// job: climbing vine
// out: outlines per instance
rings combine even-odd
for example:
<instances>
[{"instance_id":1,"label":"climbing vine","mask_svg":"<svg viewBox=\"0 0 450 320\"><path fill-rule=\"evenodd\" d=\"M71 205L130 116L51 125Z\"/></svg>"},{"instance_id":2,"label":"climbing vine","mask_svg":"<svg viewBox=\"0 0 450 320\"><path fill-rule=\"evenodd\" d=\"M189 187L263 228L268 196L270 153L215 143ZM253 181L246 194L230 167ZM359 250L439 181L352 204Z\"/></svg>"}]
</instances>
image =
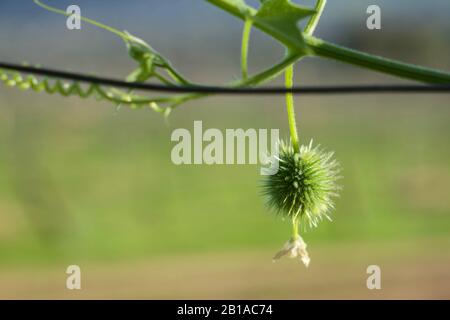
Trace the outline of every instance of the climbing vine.
<instances>
[{"instance_id":1,"label":"climbing vine","mask_svg":"<svg viewBox=\"0 0 450 320\"><path fill-rule=\"evenodd\" d=\"M326 5L326 0L317 0L315 7L300 6L288 0L261 0L258 8L250 6L243 0L203 0L244 22L241 57L242 79L224 85L228 88L239 88L256 87L285 73L285 88L292 88L294 67L299 62L306 57L315 57L331 59L364 68L407 79L430 84L450 84L450 73L396 61L346 48L315 37L314 33ZM292 222L292 237L274 258L277 259L283 256L299 257L307 266L310 262L305 243L299 233L299 225L315 227L324 217L330 219L330 211L334 208L333 199L338 195L340 172L339 165L331 152L326 152L311 142L303 143L299 136L292 93L286 93L286 102L290 133L290 141L279 141L279 156L272 161L279 161L279 171L264 178L264 190L269 206L275 211ZM91 97L109 101L117 106L127 105L133 108L148 107L167 116L174 109L189 101L206 97L214 93L205 93L169 94L161 96L150 96L93 83L85 86L76 81L72 82L30 75L25 76L19 72L0 68L0 79L6 86L52 94L59 94L65 97L76 96L83 98ZM136 69L126 77L126 81L133 83L143 83L150 80L170 87L189 86L200 86L183 75L164 57L143 40L129 33L118 30L83 16L83 21L116 35L125 43L129 57L136 63ZM255 74L248 74L248 53L252 28L258 29L280 43L285 49L285 56L277 63ZM67 15L65 11L48 5L39 0L33 0L35 4L51 12ZM299 29L299 21L307 20L304 30Z\"/></svg>"}]
</instances>

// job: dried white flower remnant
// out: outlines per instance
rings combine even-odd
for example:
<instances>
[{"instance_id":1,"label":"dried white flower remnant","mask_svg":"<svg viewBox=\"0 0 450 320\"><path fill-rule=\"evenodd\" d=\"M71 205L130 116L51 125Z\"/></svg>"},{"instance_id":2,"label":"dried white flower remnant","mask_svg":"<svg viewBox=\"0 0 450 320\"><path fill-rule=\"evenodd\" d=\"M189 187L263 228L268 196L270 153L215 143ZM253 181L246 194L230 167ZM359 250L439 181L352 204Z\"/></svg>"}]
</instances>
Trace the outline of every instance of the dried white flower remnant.
<instances>
[{"instance_id":1,"label":"dried white flower remnant","mask_svg":"<svg viewBox=\"0 0 450 320\"><path fill-rule=\"evenodd\" d=\"M309 266L310 260L308 253L306 249L307 245L299 235L296 239L292 239L285 243L282 249L278 252L276 254L273 258L274 262L279 259L287 255L290 258L295 258L299 257L303 264L307 267Z\"/></svg>"}]
</instances>

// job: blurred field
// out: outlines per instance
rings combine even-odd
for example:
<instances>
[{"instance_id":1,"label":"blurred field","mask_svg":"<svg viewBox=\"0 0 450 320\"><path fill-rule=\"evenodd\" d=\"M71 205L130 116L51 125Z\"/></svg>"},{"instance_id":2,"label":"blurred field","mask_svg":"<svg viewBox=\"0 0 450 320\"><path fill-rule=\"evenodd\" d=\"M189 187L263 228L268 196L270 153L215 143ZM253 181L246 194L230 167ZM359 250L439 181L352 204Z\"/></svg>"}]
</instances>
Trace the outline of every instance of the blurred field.
<instances>
[{"instance_id":1,"label":"blurred field","mask_svg":"<svg viewBox=\"0 0 450 320\"><path fill-rule=\"evenodd\" d=\"M268 212L260 195L260 179L258 166L174 166L170 160L170 135L174 128L192 128L194 120L202 120L204 128L279 128L287 138L287 122L283 97L215 97L182 106L173 113L168 124L158 115L149 110L132 111L91 100L67 99L17 91L0 86L0 298L252 298L297 299L320 298L450 298L450 103L448 95L406 95L318 97L296 99L301 140L306 144L312 139L328 150L334 150L343 168L343 191L333 214L334 222L324 222L315 230L303 233L313 260L308 270L297 261L285 260L273 265L270 258L289 238L290 226ZM134 8L142 19L130 19L134 11L120 9L123 2L115 1L110 13L86 0L83 7L95 18L131 30L168 55L181 70L203 83L226 81L238 74L240 26L210 8L200 12L207 17L208 29L197 17L197 7L184 1L186 16L176 24L164 14L169 9L143 11L146 1ZM41 28L18 24L14 19L0 19L0 40L8 45L1 48L2 59L14 62L25 60L45 65L109 75L125 75L133 66L126 58L122 42L97 30L86 28L78 34L54 27L62 21L41 12ZM397 15L389 11L383 33L371 33L357 28L364 20L333 18L319 32L331 38L339 31L338 41L375 53L449 70L447 26L430 26L427 16ZM297 84L312 84L393 82L397 80L333 63L308 60L297 69ZM266 66L283 52L260 34L255 33L251 69ZM65 289L66 267L71 264L81 265L83 290L73 293ZM377 263L382 269L382 291L373 292L366 289L366 267ZM32 4L20 11L13 1L6 0L0 6L8 16L37 14ZM409 25L410 21L428 26L412 38ZM336 16L346 6L334 5L325 15ZM351 13L364 12L366 4L361 0ZM148 21L164 30L148 27Z\"/></svg>"},{"instance_id":2,"label":"blurred field","mask_svg":"<svg viewBox=\"0 0 450 320\"><path fill-rule=\"evenodd\" d=\"M256 250L246 252L187 256L160 259L153 261L126 262L110 264L89 264L82 267L82 289L78 291L69 291L64 287L65 275L62 271L66 266L59 264L50 268L36 268L31 271L18 270L2 272L0 276L0 298L5 299L19 298L24 299L203 299L448 299L450 295L448 290L450 261L448 255L443 256L439 246L450 244L448 239L434 239L417 242L405 241L356 244L332 244L328 246L315 246L313 250L313 262L309 269L305 269L298 261L284 261L274 264L270 263L270 257L274 252ZM365 269L372 263L378 264L382 269L382 290L367 290Z\"/></svg>"},{"instance_id":3,"label":"blurred field","mask_svg":"<svg viewBox=\"0 0 450 320\"><path fill-rule=\"evenodd\" d=\"M325 222L316 230L304 234L314 261L308 271L295 260L272 264L269 258L289 238L289 225L268 213L259 194L258 166L174 166L170 161L170 132L173 127L192 127L193 119L202 119L205 127L282 128L285 133L282 98L245 100L236 98L212 99L183 108L174 113L169 127L151 111L115 111L108 105L98 105L92 102L81 105L77 99L66 100L2 90L8 99L1 109L2 115L1 190L1 206L0 297L12 298L291 298L449 298L450 256L448 249L450 238L450 155L448 144L450 114L444 97L416 97L413 101L406 97L298 99L304 142L312 137L326 147L334 149L344 169L343 193L338 201L333 223ZM70 263L82 266L85 288L79 294L64 290L65 269ZM376 293L365 289L366 269L369 264L380 264L384 275L382 292Z\"/></svg>"}]
</instances>

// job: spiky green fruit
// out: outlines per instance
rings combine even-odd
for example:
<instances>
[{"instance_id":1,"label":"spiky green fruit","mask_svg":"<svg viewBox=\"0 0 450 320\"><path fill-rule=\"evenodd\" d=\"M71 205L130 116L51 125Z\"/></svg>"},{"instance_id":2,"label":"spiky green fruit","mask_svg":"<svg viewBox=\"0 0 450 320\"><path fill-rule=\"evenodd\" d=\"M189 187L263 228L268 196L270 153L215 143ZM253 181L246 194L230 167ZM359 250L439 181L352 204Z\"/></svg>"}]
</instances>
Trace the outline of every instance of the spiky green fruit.
<instances>
[{"instance_id":1,"label":"spiky green fruit","mask_svg":"<svg viewBox=\"0 0 450 320\"><path fill-rule=\"evenodd\" d=\"M295 152L292 144L281 141L279 145L279 168L276 173L265 177L264 184L264 193L268 199L268 205L275 211L284 216L303 222L310 226L316 226L323 218L327 218L331 220L329 214L334 207L334 203L333 199L338 195L337 192L340 188L337 182L340 177L340 167L337 161L333 159L334 152L325 152L318 146L313 147L313 141L308 145L301 146L298 153Z\"/></svg>"}]
</instances>

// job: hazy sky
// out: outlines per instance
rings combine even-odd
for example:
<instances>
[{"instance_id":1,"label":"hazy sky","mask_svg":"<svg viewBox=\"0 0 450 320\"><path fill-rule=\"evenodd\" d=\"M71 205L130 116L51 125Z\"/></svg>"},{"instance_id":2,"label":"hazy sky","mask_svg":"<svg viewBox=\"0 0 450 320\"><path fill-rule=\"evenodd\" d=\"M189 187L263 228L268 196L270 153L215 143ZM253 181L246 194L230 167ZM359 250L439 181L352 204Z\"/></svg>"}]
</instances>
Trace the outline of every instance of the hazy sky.
<instances>
[{"instance_id":1,"label":"hazy sky","mask_svg":"<svg viewBox=\"0 0 450 320\"><path fill-rule=\"evenodd\" d=\"M186 21L185 16L196 17L196 21L201 22L198 18L211 10L211 5L205 4L203 0L130 0L126 1L120 0L42 0L49 4L64 7L70 4L77 4L96 15L103 13L114 15L121 14L131 17L136 17L129 23L139 23L148 18L159 20L171 19L172 23L177 24ZM433 18L437 16L443 16L447 17L450 13L450 1L446 0L334 0L328 0L327 20L333 22L340 19L355 19L364 14L364 8L371 4L376 4L381 6L386 15L406 15L413 18L422 14L432 14ZM12 19L18 22L23 18L46 18L43 14L38 12L32 0L0 0L0 19ZM314 4L314 0L297 0L296 2L308 5ZM246 0L250 4L256 5L258 0ZM173 19L174 14L178 19Z\"/></svg>"}]
</instances>

